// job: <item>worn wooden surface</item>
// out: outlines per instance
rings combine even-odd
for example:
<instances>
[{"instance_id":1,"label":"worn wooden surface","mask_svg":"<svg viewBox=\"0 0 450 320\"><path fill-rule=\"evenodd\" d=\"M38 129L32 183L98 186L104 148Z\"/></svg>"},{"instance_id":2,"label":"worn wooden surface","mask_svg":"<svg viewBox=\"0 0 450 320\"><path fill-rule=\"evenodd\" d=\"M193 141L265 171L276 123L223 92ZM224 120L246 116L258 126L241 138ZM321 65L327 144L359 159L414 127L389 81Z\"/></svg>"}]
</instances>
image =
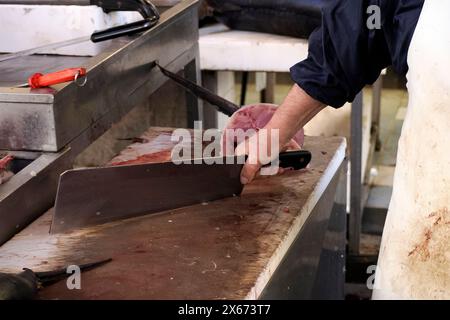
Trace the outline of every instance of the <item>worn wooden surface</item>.
<instances>
[{"instance_id":1,"label":"worn wooden surface","mask_svg":"<svg viewBox=\"0 0 450 320\"><path fill-rule=\"evenodd\" d=\"M72 233L56 235L48 234L52 216L52 209L0 248L0 271L19 271L23 266L37 271L49 270L69 264L79 264L106 258L113 258L112 262L82 275L81 290L68 290L64 280L41 291L40 298L45 299L230 299L257 298L280 262L341 163L345 154L345 141L341 138L306 138L305 148L313 152L313 160L309 168L298 172L288 172L281 176L260 179L245 188L241 196L178 209L83 229Z\"/></svg>"}]
</instances>

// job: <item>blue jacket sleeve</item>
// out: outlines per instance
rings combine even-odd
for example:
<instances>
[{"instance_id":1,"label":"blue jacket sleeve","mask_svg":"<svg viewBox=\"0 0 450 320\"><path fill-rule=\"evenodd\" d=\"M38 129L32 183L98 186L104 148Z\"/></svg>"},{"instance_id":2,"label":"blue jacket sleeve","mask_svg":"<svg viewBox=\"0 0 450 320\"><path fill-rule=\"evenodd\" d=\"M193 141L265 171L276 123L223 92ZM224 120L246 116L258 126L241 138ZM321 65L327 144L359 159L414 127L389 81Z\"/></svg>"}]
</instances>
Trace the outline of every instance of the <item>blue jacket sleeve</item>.
<instances>
[{"instance_id":1,"label":"blue jacket sleeve","mask_svg":"<svg viewBox=\"0 0 450 320\"><path fill-rule=\"evenodd\" d=\"M311 34L309 41L309 51L307 59L291 67L291 76L294 81L313 98L337 109L347 102L353 101L356 95L365 85L373 83L378 77L381 71L394 62L395 69L402 73L406 73L407 67L407 53L410 41L421 11L423 0L355 0L348 1L334 0L322 9L322 25ZM368 14L367 10L370 5L376 5L380 8L381 18L381 28L369 28L367 22L372 13Z\"/></svg>"}]
</instances>

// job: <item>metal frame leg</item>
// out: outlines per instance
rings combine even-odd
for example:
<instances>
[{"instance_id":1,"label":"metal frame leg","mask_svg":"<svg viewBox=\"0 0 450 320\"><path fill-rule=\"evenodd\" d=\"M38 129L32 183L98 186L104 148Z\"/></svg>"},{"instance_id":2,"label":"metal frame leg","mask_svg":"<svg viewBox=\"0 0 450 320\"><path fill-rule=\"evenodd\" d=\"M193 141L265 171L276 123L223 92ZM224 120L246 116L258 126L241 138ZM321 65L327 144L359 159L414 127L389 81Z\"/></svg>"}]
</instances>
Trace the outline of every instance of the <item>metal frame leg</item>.
<instances>
[{"instance_id":1,"label":"metal frame leg","mask_svg":"<svg viewBox=\"0 0 450 320\"><path fill-rule=\"evenodd\" d=\"M379 152L381 148L380 131L381 108L381 95L383 83L383 79L381 75L373 85L372 106L372 129L376 137L375 136L376 145L375 150Z\"/></svg>"},{"instance_id":2,"label":"metal frame leg","mask_svg":"<svg viewBox=\"0 0 450 320\"><path fill-rule=\"evenodd\" d=\"M203 129L217 128L218 124L218 113L216 107L212 106L207 102L203 101ZM212 92L217 93L219 84L218 83L218 71L211 71L207 70L202 72L202 82L204 87L208 89Z\"/></svg>"},{"instance_id":3,"label":"metal frame leg","mask_svg":"<svg viewBox=\"0 0 450 320\"><path fill-rule=\"evenodd\" d=\"M274 103L275 101L275 95L276 77L276 73L274 72L267 72L266 75L266 87L261 92L261 98L260 98L262 103Z\"/></svg>"},{"instance_id":4,"label":"metal frame leg","mask_svg":"<svg viewBox=\"0 0 450 320\"><path fill-rule=\"evenodd\" d=\"M353 255L359 255L362 214L362 134L363 96L361 91L355 99L352 105L351 120L351 143L350 166L351 173L350 184L350 199L349 232L349 240L348 245L349 253Z\"/></svg>"},{"instance_id":5,"label":"metal frame leg","mask_svg":"<svg viewBox=\"0 0 450 320\"><path fill-rule=\"evenodd\" d=\"M245 105L246 99L247 90L248 86L248 80L249 72L247 71L243 71L242 73L241 92L240 104L241 106Z\"/></svg>"},{"instance_id":6,"label":"metal frame leg","mask_svg":"<svg viewBox=\"0 0 450 320\"><path fill-rule=\"evenodd\" d=\"M186 96L187 118L187 128L194 128L194 121L203 121L203 103L197 98L193 95L187 92ZM199 66L199 58L197 53L197 57L187 64L184 69L184 73L186 78L201 85L201 74Z\"/></svg>"}]
</instances>

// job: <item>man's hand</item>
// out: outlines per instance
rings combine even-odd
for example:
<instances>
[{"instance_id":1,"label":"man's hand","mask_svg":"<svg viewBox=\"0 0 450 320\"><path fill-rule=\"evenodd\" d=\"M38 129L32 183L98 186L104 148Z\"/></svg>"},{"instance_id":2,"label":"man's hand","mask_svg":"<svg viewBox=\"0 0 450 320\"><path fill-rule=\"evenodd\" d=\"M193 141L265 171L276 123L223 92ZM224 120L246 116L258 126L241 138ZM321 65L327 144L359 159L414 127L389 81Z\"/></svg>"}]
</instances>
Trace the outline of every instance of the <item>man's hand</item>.
<instances>
[{"instance_id":1,"label":"man's hand","mask_svg":"<svg viewBox=\"0 0 450 320\"><path fill-rule=\"evenodd\" d=\"M294 85L282 104L278 108L269 123L255 135L238 145L235 151L235 155L248 155L247 161L242 170L241 175L241 184L249 184L256 176L262 166L269 163L278 157L279 152L289 149L299 149L300 147L293 142L292 137L308 122L326 106L311 97L297 85Z\"/></svg>"},{"instance_id":2,"label":"man's hand","mask_svg":"<svg viewBox=\"0 0 450 320\"><path fill-rule=\"evenodd\" d=\"M256 134L239 144L235 150L235 154L239 156L248 155L246 163L241 174L241 181L243 184L247 184L255 178L261 167L269 164L278 158L279 153L288 150L300 150L301 146L292 138L289 143L281 147L279 145L279 129L271 129L271 130L263 128L256 133ZM271 175L283 172L283 169L276 167L272 167L270 168L265 168L267 171L260 174Z\"/></svg>"}]
</instances>

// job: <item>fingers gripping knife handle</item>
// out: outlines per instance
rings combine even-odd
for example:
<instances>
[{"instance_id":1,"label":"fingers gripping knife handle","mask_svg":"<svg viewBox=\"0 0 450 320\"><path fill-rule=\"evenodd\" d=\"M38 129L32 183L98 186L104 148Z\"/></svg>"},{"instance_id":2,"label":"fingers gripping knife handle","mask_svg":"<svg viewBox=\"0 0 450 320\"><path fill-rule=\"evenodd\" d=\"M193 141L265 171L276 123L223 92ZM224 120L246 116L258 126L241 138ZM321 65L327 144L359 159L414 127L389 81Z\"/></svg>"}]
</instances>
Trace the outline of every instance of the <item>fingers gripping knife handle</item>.
<instances>
[{"instance_id":1,"label":"fingers gripping knife handle","mask_svg":"<svg viewBox=\"0 0 450 320\"><path fill-rule=\"evenodd\" d=\"M292 168L295 170L305 169L310 162L312 158L312 153L306 150L299 150L297 151L291 151L283 152L279 154L279 167L287 169L288 168Z\"/></svg>"},{"instance_id":2,"label":"fingers gripping knife handle","mask_svg":"<svg viewBox=\"0 0 450 320\"><path fill-rule=\"evenodd\" d=\"M298 150L294 151L288 151L280 153L278 159L278 165L280 168L298 170L306 168L312 159L312 155L310 151L304 150ZM268 167L271 165L269 164L262 166L264 167ZM249 158L246 156L246 160Z\"/></svg>"},{"instance_id":3,"label":"fingers gripping knife handle","mask_svg":"<svg viewBox=\"0 0 450 320\"><path fill-rule=\"evenodd\" d=\"M38 88L47 87L52 85L76 80L78 78L86 76L86 68L70 68L60 71L44 75L40 73L35 74L28 79L28 83L30 87L35 89Z\"/></svg>"}]
</instances>

